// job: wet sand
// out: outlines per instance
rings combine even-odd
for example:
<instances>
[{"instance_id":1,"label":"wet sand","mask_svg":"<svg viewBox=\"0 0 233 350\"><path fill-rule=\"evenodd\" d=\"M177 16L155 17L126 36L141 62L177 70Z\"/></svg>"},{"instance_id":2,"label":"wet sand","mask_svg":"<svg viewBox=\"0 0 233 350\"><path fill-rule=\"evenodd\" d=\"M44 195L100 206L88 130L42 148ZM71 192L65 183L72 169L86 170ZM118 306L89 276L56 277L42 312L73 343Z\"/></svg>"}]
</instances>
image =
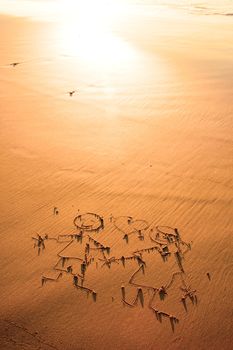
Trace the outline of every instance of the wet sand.
<instances>
[{"instance_id":1,"label":"wet sand","mask_svg":"<svg viewBox=\"0 0 233 350\"><path fill-rule=\"evenodd\" d=\"M115 31L127 46L127 56L113 62L89 60L73 50L74 40L68 45L57 24L48 24L1 16L1 22L5 35L0 56L1 170L1 222L0 349L130 349L230 349L232 341L232 259L233 205L232 72L232 25L228 17L196 17L191 14L188 18L158 19L156 26L148 19L146 28L144 20L132 21L127 31L124 24ZM190 245L187 254L180 252L183 272L175 254L180 249L176 242L166 242L171 254L164 259L156 242L157 225L178 228L182 240ZM99 214L105 225L97 232L88 230L96 223L91 216L86 218L82 243L75 236L81 232L74 224L74 218L87 212ZM87 253L95 259L86 269L84 285L90 293L75 284L72 273L82 275L81 261L72 258L84 259L87 242L94 249ZM178 271L196 298L193 302L180 278L176 278L164 297L161 286L167 286ZM54 268L63 253L68 260L60 261L59 269L67 269L71 264L73 273L63 272L62 277ZM134 253L154 246L158 247L152 252L143 252L144 270ZM38 235L46 238L38 254ZM58 243L59 234L64 237L68 242ZM9 66L11 62L24 62L15 67ZM122 287L124 287L126 304L122 298ZM135 258L123 261L122 256ZM77 90L73 97L67 92ZM159 290L154 290L142 287L146 285ZM42 276L48 278L42 286ZM71 241L64 253L60 252Z\"/></svg>"}]
</instances>

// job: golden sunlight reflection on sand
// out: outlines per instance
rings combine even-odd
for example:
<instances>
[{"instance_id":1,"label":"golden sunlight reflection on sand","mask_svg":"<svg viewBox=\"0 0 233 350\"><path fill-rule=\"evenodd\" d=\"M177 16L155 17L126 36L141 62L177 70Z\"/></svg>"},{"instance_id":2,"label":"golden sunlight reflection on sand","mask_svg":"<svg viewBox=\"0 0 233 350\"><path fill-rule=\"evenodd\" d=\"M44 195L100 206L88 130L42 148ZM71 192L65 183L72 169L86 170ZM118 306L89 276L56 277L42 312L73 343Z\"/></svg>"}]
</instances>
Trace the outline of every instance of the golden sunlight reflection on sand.
<instances>
[{"instance_id":1,"label":"golden sunlight reflection on sand","mask_svg":"<svg viewBox=\"0 0 233 350\"><path fill-rule=\"evenodd\" d=\"M58 34L60 43L60 49L65 55L76 56L87 63L92 63L101 68L113 65L116 69L120 64L134 60L137 55L136 50L125 41L121 39L112 32L112 24L122 16L123 12L122 6L115 1L108 1L102 0L97 2L92 0L84 1L72 1L67 7L67 2L63 1L60 4L60 9L63 15L60 18L61 25Z\"/></svg>"},{"instance_id":2,"label":"golden sunlight reflection on sand","mask_svg":"<svg viewBox=\"0 0 233 350\"><path fill-rule=\"evenodd\" d=\"M60 49L63 54L69 56L76 56L87 63L91 63L96 65L99 67L107 67L113 65L116 67L122 63L134 60L137 56L136 50L125 41L105 30L99 29L98 27L77 25L74 23L62 25L58 30L59 42Z\"/></svg>"}]
</instances>

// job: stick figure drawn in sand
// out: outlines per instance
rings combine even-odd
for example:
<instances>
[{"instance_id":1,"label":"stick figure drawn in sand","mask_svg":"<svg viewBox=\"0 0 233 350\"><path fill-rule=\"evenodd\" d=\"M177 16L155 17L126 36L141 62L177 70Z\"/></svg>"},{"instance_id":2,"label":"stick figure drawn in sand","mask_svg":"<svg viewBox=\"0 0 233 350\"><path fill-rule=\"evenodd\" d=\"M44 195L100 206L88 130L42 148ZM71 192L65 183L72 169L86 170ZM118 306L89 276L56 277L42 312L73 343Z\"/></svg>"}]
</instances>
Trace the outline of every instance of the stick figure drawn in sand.
<instances>
[{"instance_id":1,"label":"stick figure drawn in sand","mask_svg":"<svg viewBox=\"0 0 233 350\"><path fill-rule=\"evenodd\" d=\"M173 228L168 226L156 226L151 228L148 222L144 220L136 220L130 216L110 217L109 224L114 226L117 231L121 233L123 239L128 240L129 236L134 234L141 240L146 235L151 240L151 245L144 248L133 251L130 255L124 255L117 257L111 255L111 247L104 244L98 239L93 238L92 233L104 232L104 218L96 213L90 213L80 214L74 218L74 222L77 232L74 234L65 234L54 237L42 236L38 234L37 237L33 237L34 243L34 247L38 247L38 256L41 249L45 249L45 241L55 240L57 244L62 244L62 248L57 254L58 259L52 270L57 272L56 278L42 276L42 287L47 282L58 282L64 274L71 276L71 283L76 289L92 295L93 300L97 301L97 294L93 288L86 286L85 282L89 267L92 266L97 269L99 261L101 264L101 268L111 268L112 264L122 264L123 268L127 268L127 262L130 261L137 263L137 270L132 274L127 283L130 288L135 288L135 297L132 301L127 300L127 286L121 286L121 300L124 305L132 308L138 305L145 306L155 314L157 320L161 322L163 318L169 318L173 332L175 325L179 321L177 317L163 310L159 310L156 306L159 300L163 301L167 299L175 281L178 280L180 284L179 290L180 296L178 302L182 302L183 306L187 310L186 302L188 298L193 304L197 304L196 290L187 285L185 280L184 257L191 249L191 244L183 241L177 228ZM148 268L145 260L148 253L154 253L160 255L164 263L173 258L178 271L172 273L170 279L162 285L151 285L144 284L142 277L146 272ZM83 253L79 256L71 256L68 252L68 248L76 244L83 246ZM151 295L147 304L144 299L145 293ZM140 273L140 282L137 281ZM54 213L57 209L55 206Z\"/></svg>"},{"instance_id":2,"label":"stick figure drawn in sand","mask_svg":"<svg viewBox=\"0 0 233 350\"><path fill-rule=\"evenodd\" d=\"M157 319L161 322L163 317L169 317L173 331L174 329L174 324L178 322L178 318L164 311L160 311L154 306L156 295L158 296L160 300L164 300L169 293L169 291L177 278L179 278L181 283L180 290L182 292L182 296L180 299L187 311L186 298L189 298L193 304L197 304L196 290L192 290L191 287L186 284L184 277L184 269L183 262L185 254L191 249L191 245L183 241L180 236L178 229L165 226L157 226L150 231L150 238L154 245L150 247L135 251L134 254L140 254L141 261L138 259L139 267L129 280L129 284L137 289L136 297L132 302L128 302L125 297L126 293L124 289L124 297L122 297L122 302L126 305L132 307L136 306L139 298L139 288L144 291L149 291L153 293L150 300L148 306L156 315ZM164 262L165 262L173 256L177 265L178 271L173 273L170 280L165 285L159 286L151 286L143 284L143 282L137 283L135 280L138 273L145 271L145 264L142 263L145 253L155 252L161 255Z\"/></svg>"},{"instance_id":3,"label":"stick figure drawn in sand","mask_svg":"<svg viewBox=\"0 0 233 350\"><path fill-rule=\"evenodd\" d=\"M32 237L35 241L35 246L45 248L44 241L45 239L50 240L54 240L59 244L65 244L61 250L57 253L58 259L57 263L53 266L53 270L58 273L55 278L44 276L42 276L42 286L44 286L46 282L58 282L61 277L65 274L68 274L72 276L72 283L78 290L82 290L88 294L91 293L94 301L97 301L97 293L91 288L89 288L84 285L86 273L90 265L95 262L95 258L92 256L92 252L98 252L104 256L110 253L110 247L104 245L97 240L92 238L89 233L97 233L103 229L104 225L104 218L94 213L86 213L84 214L80 214L73 220L77 230L77 234L68 234L58 235L58 237L49 237L46 235L44 239L38 234L38 238ZM83 238L85 242L85 246L83 256L71 256L65 252L72 245L79 243L83 244ZM79 264L79 272L75 271L73 267L74 262ZM54 208L54 213L56 212L57 208Z\"/></svg>"}]
</instances>

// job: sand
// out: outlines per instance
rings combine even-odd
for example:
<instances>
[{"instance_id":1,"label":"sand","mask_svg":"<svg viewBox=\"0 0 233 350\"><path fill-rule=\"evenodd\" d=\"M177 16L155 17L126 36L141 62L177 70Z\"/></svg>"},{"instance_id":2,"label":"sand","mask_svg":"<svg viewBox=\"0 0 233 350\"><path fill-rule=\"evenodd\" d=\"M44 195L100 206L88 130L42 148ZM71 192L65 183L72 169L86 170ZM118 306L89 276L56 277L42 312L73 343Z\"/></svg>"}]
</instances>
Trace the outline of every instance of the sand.
<instances>
[{"instance_id":1,"label":"sand","mask_svg":"<svg viewBox=\"0 0 233 350\"><path fill-rule=\"evenodd\" d=\"M180 14L173 18L147 18L146 27L144 15L138 23L138 12L127 28L125 21L115 31L127 47L126 56L118 60L91 57L74 51L76 35L69 42L57 23L34 22L27 19L1 16L1 26L4 36L1 40L0 73L1 153L1 218L0 349L7 349L189 349L230 349L233 340L232 325L232 286L233 182L232 58L233 50L231 17L222 16L201 16ZM81 259L85 259L86 244L91 245L86 258L92 259L85 272L84 286L89 290L81 288ZM180 236L171 241L157 229L163 232L175 234L174 228L178 228ZM139 262L135 252L154 247L152 251L143 251ZM72 221L81 214L75 222L89 227L77 228ZM162 248L168 246L169 254L161 255ZM74 285L74 274L79 274L78 285ZM105 224L96 232L101 217ZM16 67L8 66L12 62L23 62ZM68 92L73 90L78 90L71 98ZM84 216L87 212L101 216ZM176 251L180 254L181 266L177 258ZM82 233L83 241L76 236Z\"/></svg>"}]
</instances>

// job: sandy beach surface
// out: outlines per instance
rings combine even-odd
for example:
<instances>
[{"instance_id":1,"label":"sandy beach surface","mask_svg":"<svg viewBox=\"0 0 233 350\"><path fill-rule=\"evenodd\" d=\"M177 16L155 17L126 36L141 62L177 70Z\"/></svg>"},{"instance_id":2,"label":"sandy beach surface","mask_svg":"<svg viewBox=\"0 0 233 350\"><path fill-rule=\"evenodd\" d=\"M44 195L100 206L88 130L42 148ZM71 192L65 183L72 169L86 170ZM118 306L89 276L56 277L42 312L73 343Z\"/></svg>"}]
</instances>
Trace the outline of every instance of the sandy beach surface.
<instances>
[{"instance_id":1,"label":"sandy beach surface","mask_svg":"<svg viewBox=\"0 0 233 350\"><path fill-rule=\"evenodd\" d=\"M10 15L5 12L1 14L0 91L1 230L0 237L1 254L0 309L0 349L87 350L95 349L156 350L171 349L226 350L232 348L233 336L233 252L233 103L233 28L231 11L197 6L190 12L183 8L138 6L129 3L128 12L112 21L110 29L100 32L87 23L78 28L75 19L63 21ZM81 266L86 255L87 266L83 275ZM78 285L74 285L74 274L78 274ZM174 228L178 228L178 237Z\"/></svg>"}]
</instances>

